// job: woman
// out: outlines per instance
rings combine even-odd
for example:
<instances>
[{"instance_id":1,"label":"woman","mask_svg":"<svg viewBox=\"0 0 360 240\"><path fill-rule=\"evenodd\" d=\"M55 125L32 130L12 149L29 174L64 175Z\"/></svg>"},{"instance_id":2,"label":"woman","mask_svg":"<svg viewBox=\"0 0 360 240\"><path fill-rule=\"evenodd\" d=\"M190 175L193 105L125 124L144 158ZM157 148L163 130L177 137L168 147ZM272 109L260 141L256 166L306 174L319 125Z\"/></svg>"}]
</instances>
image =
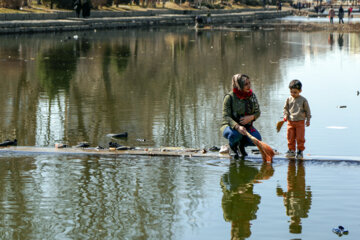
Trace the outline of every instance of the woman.
<instances>
[{"instance_id":1,"label":"woman","mask_svg":"<svg viewBox=\"0 0 360 240\"><path fill-rule=\"evenodd\" d=\"M223 135L229 142L230 148L234 151L236 159L239 156L238 149L243 157L247 156L245 149L246 146L254 146L251 140L246 136L246 130L253 136L261 141L261 134L253 127L253 123L260 115L260 108L255 94L252 92L250 80L248 76L243 74L235 74L232 78L232 91L225 95L223 103L223 110L222 114L223 118L221 130Z\"/></svg>"}]
</instances>

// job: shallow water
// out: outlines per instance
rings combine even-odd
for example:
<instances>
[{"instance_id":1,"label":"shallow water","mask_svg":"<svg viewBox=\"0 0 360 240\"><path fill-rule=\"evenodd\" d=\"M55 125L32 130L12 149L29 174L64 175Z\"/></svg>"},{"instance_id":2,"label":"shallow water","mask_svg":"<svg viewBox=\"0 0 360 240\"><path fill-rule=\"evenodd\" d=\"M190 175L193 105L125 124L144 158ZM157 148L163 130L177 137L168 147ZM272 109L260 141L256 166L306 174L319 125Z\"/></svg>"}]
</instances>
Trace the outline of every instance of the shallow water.
<instances>
[{"instance_id":1,"label":"shallow water","mask_svg":"<svg viewBox=\"0 0 360 240\"><path fill-rule=\"evenodd\" d=\"M302 16L288 16L277 20L284 22L291 22L310 23L329 23L329 17L325 16L312 17ZM345 24L352 23L359 23L360 21L360 14L357 13L353 14L355 16L352 18L348 18L346 13L344 18L343 19ZM336 15L333 20L335 25L339 23L339 19Z\"/></svg>"},{"instance_id":2,"label":"shallow water","mask_svg":"<svg viewBox=\"0 0 360 240\"><path fill-rule=\"evenodd\" d=\"M306 155L345 156L360 156L357 140L359 133L359 86L356 66L360 63L360 38L358 34L281 32L275 31L206 31L197 33L186 28L84 32L42 35L0 36L0 140L17 137L19 145L38 146L52 146L56 143L63 142L73 145L86 140L93 146L106 145L111 140L106 134L128 131L128 139L115 140L120 144L143 146L164 146L209 147L226 143L219 131L222 98L229 89L233 73L242 72L251 77L253 89L259 99L262 114L255 124L262 134L264 141L280 152L286 152L286 127L276 134L275 125L282 115L282 107L289 94L287 86L290 80L297 78L303 82L303 94L309 101L313 116L310 127L306 129ZM252 239L329 239L337 237L330 229L343 224L351 233L345 239L354 239L358 234L359 215L356 204L359 199L359 164L347 162L331 163L278 161L271 166L262 166L261 162L231 163L227 160L160 157L112 157L37 155L25 156L8 154L0 156L1 185L0 215L2 219L0 227L0 239L79 239L225 239L231 236Z\"/></svg>"}]
</instances>

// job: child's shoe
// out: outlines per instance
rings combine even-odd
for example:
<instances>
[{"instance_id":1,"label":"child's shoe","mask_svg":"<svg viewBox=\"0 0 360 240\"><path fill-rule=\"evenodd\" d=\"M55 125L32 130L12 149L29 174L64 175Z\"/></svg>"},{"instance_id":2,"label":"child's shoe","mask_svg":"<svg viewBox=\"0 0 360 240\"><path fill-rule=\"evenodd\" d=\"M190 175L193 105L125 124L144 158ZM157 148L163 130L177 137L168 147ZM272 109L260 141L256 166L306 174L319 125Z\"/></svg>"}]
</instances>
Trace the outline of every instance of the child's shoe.
<instances>
[{"instance_id":1,"label":"child's shoe","mask_svg":"<svg viewBox=\"0 0 360 240\"><path fill-rule=\"evenodd\" d=\"M303 152L299 150L296 155L296 158L299 159L303 159Z\"/></svg>"},{"instance_id":2,"label":"child's shoe","mask_svg":"<svg viewBox=\"0 0 360 240\"><path fill-rule=\"evenodd\" d=\"M288 150L286 153L285 157L290 158L294 158L295 156L295 152L292 150Z\"/></svg>"}]
</instances>

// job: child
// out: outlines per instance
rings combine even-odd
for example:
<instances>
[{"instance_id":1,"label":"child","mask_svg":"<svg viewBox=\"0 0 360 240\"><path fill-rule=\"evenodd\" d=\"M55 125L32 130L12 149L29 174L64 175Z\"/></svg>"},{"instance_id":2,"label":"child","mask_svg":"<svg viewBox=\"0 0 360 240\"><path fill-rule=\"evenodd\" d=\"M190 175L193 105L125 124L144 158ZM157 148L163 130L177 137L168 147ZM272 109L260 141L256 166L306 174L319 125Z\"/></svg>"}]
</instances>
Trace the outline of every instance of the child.
<instances>
[{"instance_id":1,"label":"child","mask_svg":"<svg viewBox=\"0 0 360 240\"><path fill-rule=\"evenodd\" d=\"M308 126L310 125L311 111L307 100L299 94L302 92L302 83L298 80L292 80L289 85L290 92L291 96L287 99L284 108L284 121L288 121L287 134L288 146L289 150L286 154L286 157L291 158L295 157L296 143L298 150L296 156L297 159L303 159L303 152L305 148L304 144L305 142L305 125Z\"/></svg>"}]
</instances>

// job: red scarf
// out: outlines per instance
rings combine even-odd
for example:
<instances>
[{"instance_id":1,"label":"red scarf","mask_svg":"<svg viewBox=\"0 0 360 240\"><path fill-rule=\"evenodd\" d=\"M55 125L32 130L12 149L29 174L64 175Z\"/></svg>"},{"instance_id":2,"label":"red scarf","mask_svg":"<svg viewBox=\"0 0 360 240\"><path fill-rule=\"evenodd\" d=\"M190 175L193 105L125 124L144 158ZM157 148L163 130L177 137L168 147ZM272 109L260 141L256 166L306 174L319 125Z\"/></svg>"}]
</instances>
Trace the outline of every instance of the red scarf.
<instances>
[{"instance_id":1,"label":"red scarf","mask_svg":"<svg viewBox=\"0 0 360 240\"><path fill-rule=\"evenodd\" d=\"M234 92L236 96L240 99L246 99L250 97L251 97L251 96L253 93L251 89L250 88L249 92L242 91L237 89L238 88L233 88L233 94Z\"/></svg>"}]
</instances>

